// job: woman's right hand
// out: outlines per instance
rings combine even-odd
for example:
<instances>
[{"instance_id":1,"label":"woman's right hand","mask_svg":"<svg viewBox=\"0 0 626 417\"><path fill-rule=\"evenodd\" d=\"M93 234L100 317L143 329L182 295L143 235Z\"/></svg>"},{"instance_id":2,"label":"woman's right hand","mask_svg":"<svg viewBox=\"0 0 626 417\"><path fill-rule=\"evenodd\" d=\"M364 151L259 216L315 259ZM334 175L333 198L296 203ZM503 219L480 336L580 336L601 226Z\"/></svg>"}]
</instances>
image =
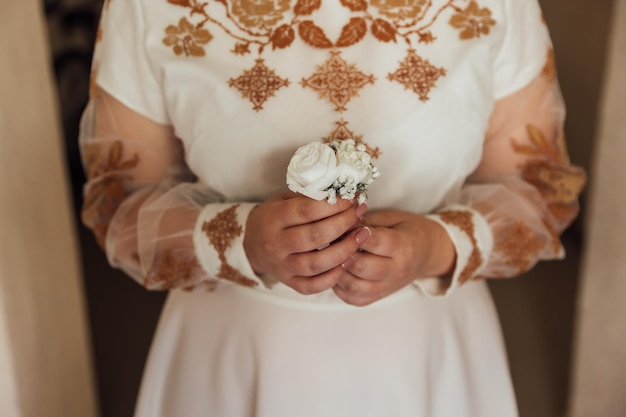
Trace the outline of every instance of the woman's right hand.
<instances>
[{"instance_id":1,"label":"woman's right hand","mask_svg":"<svg viewBox=\"0 0 626 417\"><path fill-rule=\"evenodd\" d=\"M370 235L369 231L362 227L355 227L368 207L364 204L358 206L356 202L340 199L333 205L324 200L319 201L291 192L285 192L272 197L256 207L248 216L244 241L244 248L252 268L259 274L268 274L302 294L312 294L321 292L334 287L344 271L342 266L350 260L351 256Z\"/></svg>"}]
</instances>

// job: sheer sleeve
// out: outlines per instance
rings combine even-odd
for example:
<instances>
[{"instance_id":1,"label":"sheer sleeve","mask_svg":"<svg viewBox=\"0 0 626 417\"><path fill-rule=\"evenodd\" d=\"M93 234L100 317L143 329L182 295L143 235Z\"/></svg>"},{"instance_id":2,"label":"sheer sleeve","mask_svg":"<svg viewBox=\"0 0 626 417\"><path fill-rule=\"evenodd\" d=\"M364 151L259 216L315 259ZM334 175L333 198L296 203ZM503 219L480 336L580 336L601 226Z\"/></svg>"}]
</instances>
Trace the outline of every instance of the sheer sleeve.
<instances>
[{"instance_id":1,"label":"sheer sleeve","mask_svg":"<svg viewBox=\"0 0 626 417\"><path fill-rule=\"evenodd\" d=\"M256 204L252 202L229 202L197 180L186 165L181 141L177 138L171 125L159 70L147 54L144 11L138 0L120 0L104 2L93 60L91 99L81 121L80 144L87 181L85 185L82 218L106 252L110 264L123 270L138 282L151 289L190 288L200 286L212 287L223 281L252 287L262 284L250 266L243 248L244 226L249 213Z\"/></svg>"},{"instance_id":2,"label":"sheer sleeve","mask_svg":"<svg viewBox=\"0 0 626 417\"><path fill-rule=\"evenodd\" d=\"M88 179L84 189L83 222L92 229L99 243L105 250L112 266L120 268L141 284L151 289L192 288L201 285L210 288L223 280L247 286L257 286L260 282L248 264L242 245L245 220L254 203L228 203L195 180L184 161L181 143L174 135L171 127L159 124L131 110L107 93L98 88L83 116L80 141L83 160Z\"/></svg>"},{"instance_id":3,"label":"sheer sleeve","mask_svg":"<svg viewBox=\"0 0 626 417\"><path fill-rule=\"evenodd\" d=\"M451 280L430 282L429 293L444 294L467 281L487 277L499 278L515 276L529 269L540 260L557 259L565 256L559 237L577 215L579 208L578 197L585 183L585 175L581 168L570 165L563 133L565 109L557 82L551 50L549 50L547 62L541 73L526 86L496 102L485 141L483 157L477 169L468 179L456 201L430 217L445 226L457 249L457 266Z\"/></svg>"}]
</instances>

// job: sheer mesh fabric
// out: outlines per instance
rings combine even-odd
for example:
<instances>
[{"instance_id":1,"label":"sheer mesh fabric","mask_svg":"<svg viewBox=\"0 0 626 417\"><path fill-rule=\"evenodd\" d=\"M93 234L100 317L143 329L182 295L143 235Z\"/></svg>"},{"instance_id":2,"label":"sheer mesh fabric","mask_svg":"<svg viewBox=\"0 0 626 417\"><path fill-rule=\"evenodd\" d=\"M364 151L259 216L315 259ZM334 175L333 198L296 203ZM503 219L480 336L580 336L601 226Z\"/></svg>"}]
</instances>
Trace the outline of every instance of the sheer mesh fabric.
<instances>
[{"instance_id":1,"label":"sheer mesh fabric","mask_svg":"<svg viewBox=\"0 0 626 417\"><path fill-rule=\"evenodd\" d=\"M196 258L193 241L194 226L202 207L210 202L220 201L218 197L197 183L184 162L182 144L175 136L171 127L158 124L131 110L101 89L97 89L84 113L81 125L80 143L83 161L88 180L84 188L83 222L92 229L99 244L105 249L110 264L123 270L139 283L151 289L190 288L200 283L210 285L216 281L205 275Z\"/></svg>"},{"instance_id":2,"label":"sheer mesh fabric","mask_svg":"<svg viewBox=\"0 0 626 417\"><path fill-rule=\"evenodd\" d=\"M553 62L550 53L546 66L540 75L522 89L496 102L485 141L483 158L477 170L471 175L463 189L458 203L469 206L483 215L492 230L495 245L480 276L495 277L511 277L530 269L538 260L561 258L564 254L559 236L575 218L579 210L578 197L585 183L585 175L582 169L571 164L567 153L564 136L565 108L557 81Z\"/></svg>"}]
</instances>

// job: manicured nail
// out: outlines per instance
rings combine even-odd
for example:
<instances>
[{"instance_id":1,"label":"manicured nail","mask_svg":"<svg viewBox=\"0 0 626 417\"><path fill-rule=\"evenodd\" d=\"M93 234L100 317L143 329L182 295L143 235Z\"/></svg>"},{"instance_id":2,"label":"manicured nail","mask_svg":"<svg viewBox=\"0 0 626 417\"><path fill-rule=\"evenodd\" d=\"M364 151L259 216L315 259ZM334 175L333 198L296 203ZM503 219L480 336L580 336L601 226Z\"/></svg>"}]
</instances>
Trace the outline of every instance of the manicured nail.
<instances>
[{"instance_id":1,"label":"manicured nail","mask_svg":"<svg viewBox=\"0 0 626 417\"><path fill-rule=\"evenodd\" d=\"M368 240L371 235L371 230L367 227L362 227L356 235L355 238L357 244L360 245L366 241Z\"/></svg>"},{"instance_id":2,"label":"manicured nail","mask_svg":"<svg viewBox=\"0 0 626 417\"><path fill-rule=\"evenodd\" d=\"M365 214L368 208L367 204L366 203L362 203L356 207L356 214L359 219Z\"/></svg>"},{"instance_id":3,"label":"manicured nail","mask_svg":"<svg viewBox=\"0 0 626 417\"><path fill-rule=\"evenodd\" d=\"M345 270L347 270L352 264L354 260L352 254L348 259L341 264L341 267Z\"/></svg>"}]
</instances>

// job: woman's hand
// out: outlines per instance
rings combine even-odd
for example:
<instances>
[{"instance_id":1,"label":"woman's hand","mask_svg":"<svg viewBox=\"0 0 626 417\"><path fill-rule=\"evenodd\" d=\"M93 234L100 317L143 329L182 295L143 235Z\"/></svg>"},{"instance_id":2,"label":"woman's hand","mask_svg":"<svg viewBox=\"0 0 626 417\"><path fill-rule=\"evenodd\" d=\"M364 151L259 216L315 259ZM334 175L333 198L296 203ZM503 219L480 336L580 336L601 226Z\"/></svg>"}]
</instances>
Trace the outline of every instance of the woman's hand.
<instances>
[{"instance_id":1,"label":"woman's hand","mask_svg":"<svg viewBox=\"0 0 626 417\"><path fill-rule=\"evenodd\" d=\"M420 277L443 276L452 272L455 262L455 249L445 229L437 223L421 215L393 210L384 210L365 215L363 221L371 232L371 236L362 243L359 251L353 254L350 260L344 263L344 272L333 289L337 296L349 304L365 306L395 292Z\"/></svg>"},{"instance_id":2,"label":"woman's hand","mask_svg":"<svg viewBox=\"0 0 626 417\"><path fill-rule=\"evenodd\" d=\"M357 206L355 202L340 199L334 204L330 204L326 201L318 201L290 192L286 192L272 197L253 209L247 220L244 241L244 248L251 265L257 274L268 274L302 294L313 294L332 288L344 271L341 266L358 248L357 235L362 229L352 230L366 210L366 205Z\"/></svg>"}]
</instances>

